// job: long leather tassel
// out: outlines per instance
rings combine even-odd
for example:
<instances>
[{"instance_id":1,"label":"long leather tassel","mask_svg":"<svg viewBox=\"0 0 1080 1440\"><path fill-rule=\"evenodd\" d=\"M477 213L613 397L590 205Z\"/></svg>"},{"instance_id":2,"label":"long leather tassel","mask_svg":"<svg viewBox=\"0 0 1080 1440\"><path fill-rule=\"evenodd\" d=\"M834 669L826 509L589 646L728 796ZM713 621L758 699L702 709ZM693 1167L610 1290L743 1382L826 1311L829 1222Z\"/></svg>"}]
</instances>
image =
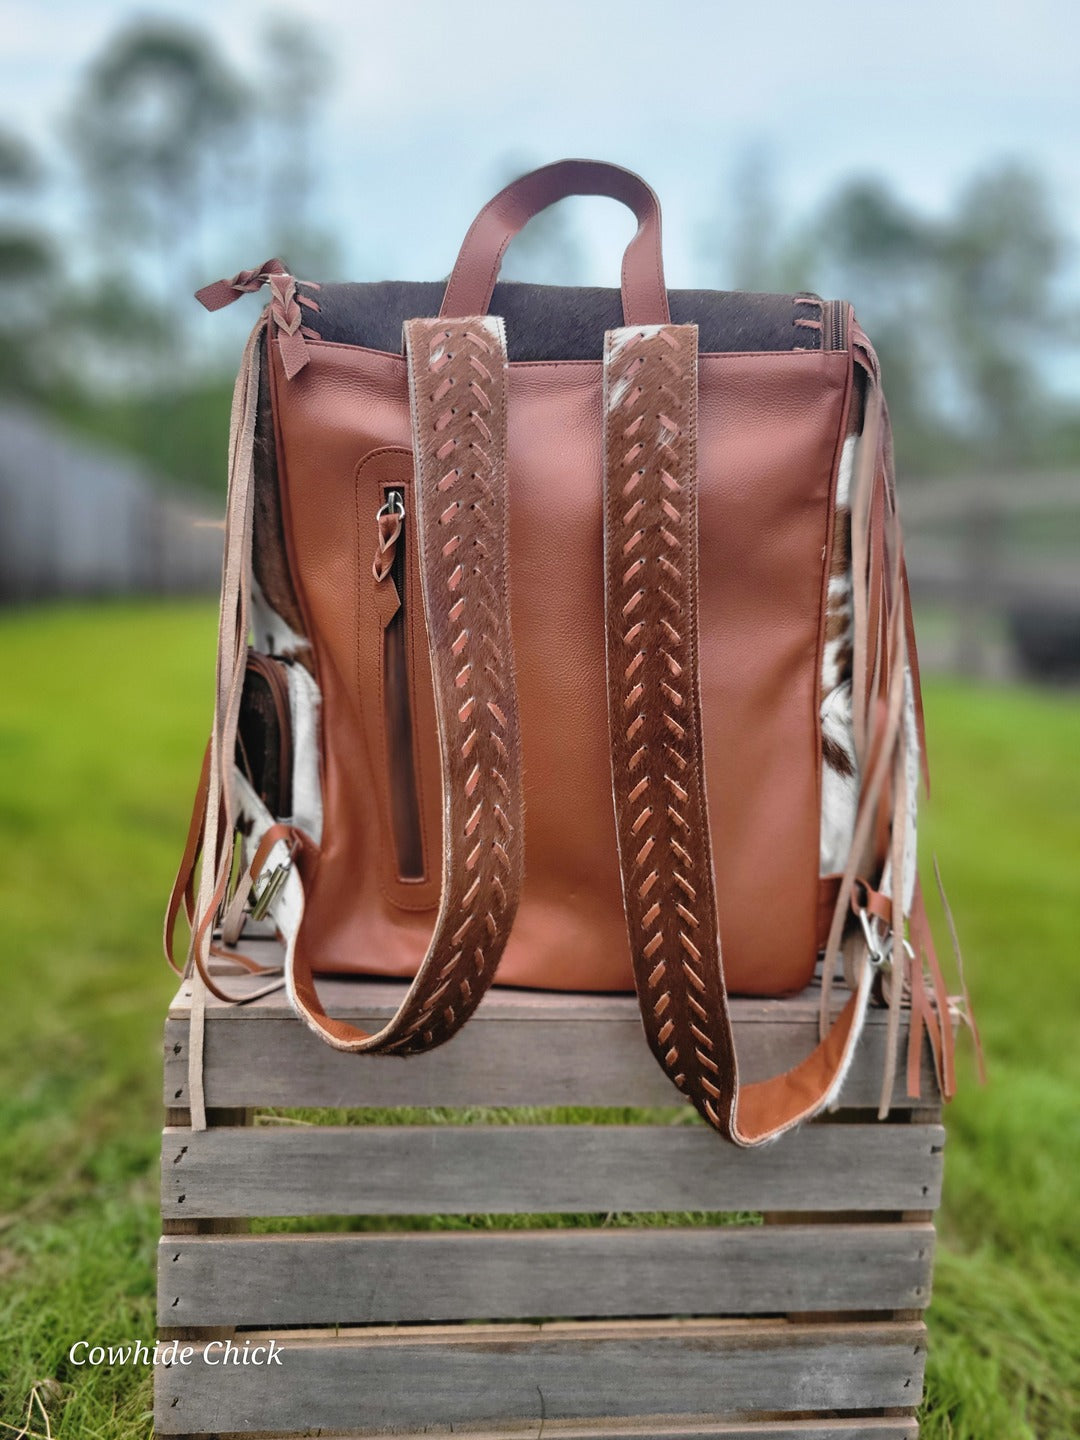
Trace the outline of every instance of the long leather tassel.
<instances>
[{"instance_id":1,"label":"long leather tassel","mask_svg":"<svg viewBox=\"0 0 1080 1440\"><path fill-rule=\"evenodd\" d=\"M232 839L236 821L230 778L245 670L249 622L250 564L254 498L254 437L258 395L259 341L267 322L262 316L248 339L234 389L229 442L229 483L223 559L214 712L206 777L201 842L185 851L185 861L193 867L201 849L202 861L197 897L190 909L192 928L185 971L191 985L188 1085L192 1129L206 1128L202 1057L206 990L225 1000L231 999L208 974L214 922L227 890L233 860ZM280 980L244 999L252 999L280 987ZM191 890L191 877L176 882L182 892ZM175 920L175 897L169 910Z\"/></svg>"},{"instance_id":2,"label":"long leather tassel","mask_svg":"<svg viewBox=\"0 0 1080 1440\"><path fill-rule=\"evenodd\" d=\"M208 989L219 999L239 1003L280 988L281 982L244 997L231 996L214 981L208 970L214 924L227 891L233 868L233 840L236 816L230 777L246 663L249 626L250 567L254 496L254 439L258 394L259 341L267 321L262 316L248 340L234 390L229 447L229 484L220 606L214 719L188 843L167 916L166 954L171 953L170 920L175 922L179 893L183 893L192 930L185 973L197 972ZM203 860L197 901L191 902L193 872L201 852ZM255 973L274 973L238 955L237 962ZM201 826L195 821L201 810Z\"/></svg>"},{"instance_id":3,"label":"long leather tassel","mask_svg":"<svg viewBox=\"0 0 1080 1440\"><path fill-rule=\"evenodd\" d=\"M921 1098L922 1057L924 1034L929 1033L927 1022L928 1002L925 986L922 957L913 938L912 947L915 952L908 965L910 993L909 1036L906 1077L908 1098L915 1099Z\"/></svg>"},{"instance_id":4,"label":"long leather tassel","mask_svg":"<svg viewBox=\"0 0 1080 1440\"><path fill-rule=\"evenodd\" d=\"M850 549L853 646L851 711L853 739L857 772L861 779L861 790L846 871L854 860L857 869L861 859L855 839L859 829L859 820L866 801L866 782L870 767L866 683L868 632L868 588L870 584L868 546L872 489L874 483L881 411L879 390L871 384L868 389L862 428L856 447L850 494ZM824 1040L831 1022L831 1005L836 965L848 916L850 886L846 895L842 884L837 900L822 967L819 1015L819 1037Z\"/></svg>"},{"instance_id":5,"label":"long leather tassel","mask_svg":"<svg viewBox=\"0 0 1080 1440\"><path fill-rule=\"evenodd\" d=\"M933 1012L941 1042L941 1093L946 1100L953 1098L956 1089L955 1070L955 1040L949 995L929 925L927 920L925 953L930 975L933 1001Z\"/></svg>"},{"instance_id":6,"label":"long leather tassel","mask_svg":"<svg viewBox=\"0 0 1080 1440\"><path fill-rule=\"evenodd\" d=\"M823 1028L827 1030L829 1018L824 978L835 968L850 904L857 880L860 859L871 842L883 790L891 769L892 759L901 723L904 698L904 671L897 665L892 672L875 750L870 761L869 771L864 777L850 854L842 876L824 959L821 1016ZM903 621L901 607L894 607L890 622L893 648L899 644Z\"/></svg>"},{"instance_id":7,"label":"long leather tassel","mask_svg":"<svg viewBox=\"0 0 1080 1440\"><path fill-rule=\"evenodd\" d=\"M870 565L870 531L874 485L878 459L882 406L880 391L875 384L868 389L862 433L857 444L852 490L851 519L851 550L853 629L852 710L854 745L859 772L865 775L869 742L868 729L871 700L867 693L867 651L870 638L870 591L875 582Z\"/></svg>"},{"instance_id":8,"label":"long leather tassel","mask_svg":"<svg viewBox=\"0 0 1080 1440\"><path fill-rule=\"evenodd\" d=\"M933 868L939 896L949 932L957 967L957 974L960 990L958 1018L970 1029L974 1048L979 1084L986 1085L986 1073L984 1053L979 1030L970 1000L957 928L941 875L936 854L933 858ZM956 1013L956 1007L952 1006L953 1012Z\"/></svg>"},{"instance_id":9,"label":"long leather tassel","mask_svg":"<svg viewBox=\"0 0 1080 1440\"><path fill-rule=\"evenodd\" d=\"M889 1012L881 1093L878 1112L879 1119L886 1119L891 1108L899 1046L902 1001L908 982L908 958L905 938L906 934L904 884L908 828L907 742L906 725L900 724L893 765L890 870L892 947L889 975ZM901 653L893 659L903 669L904 636L901 630Z\"/></svg>"},{"instance_id":10,"label":"long leather tassel","mask_svg":"<svg viewBox=\"0 0 1080 1440\"><path fill-rule=\"evenodd\" d=\"M892 790L903 699L903 655L905 640L903 615L895 600L901 589L901 548L895 511L889 506L884 467L883 433L887 428L887 417L877 383L868 385L865 418L855 459L851 527L853 634L852 714L854 743L861 786L853 836L824 957L819 1014L819 1033L824 1038L830 1024L834 973L856 875L865 875L876 852L881 811L893 808L895 795L886 802L882 794Z\"/></svg>"},{"instance_id":11,"label":"long leather tassel","mask_svg":"<svg viewBox=\"0 0 1080 1440\"><path fill-rule=\"evenodd\" d=\"M939 1091L948 1100L955 1091L955 1078L952 1028L947 995L941 978L921 887L917 886L910 918L912 944L917 956L913 963L913 1009L909 1042L909 1092L911 1087L914 1064L913 1050L921 1048L921 1034L924 1029L930 1044ZM926 982L927 971L930 976L930 987ZM913 1098L920 1092L915 1088Z\"/></svg>"},{"instance_id":12,"label":"long leather tassel","mask_svg":"<svg viewBox=\"0 0 1080 1440\"><path fill-rule=\"evenodd\" d=\"M941 1094L950 1099L955 1090L954 1042L952 1012L916 875L907 876L915 820L908 765L910 745L917 744L924 780L927 774L921 697L900 528L893 485L890 428L875 374L871 374L852 499L853 737L863 782L853 842L845 875L871 872L875 856L887 853L877 913L892 931L888 1026L879 1113L884 1119L891 1107L905 993L911 1000L906 1085L912 1098L919 1094L924 1034L929 1040ZM852 887L843 885L823 970L820 1021L822 1035L828 1027L835 954ZM902 722L895 701L899 688L915 710L914 736L907 715ZM905 942L910 915L911 946ZM872 774L880 783L866 784ZM964 991L963 1010L970 1009Z\"/></svg>"}]
</instances>

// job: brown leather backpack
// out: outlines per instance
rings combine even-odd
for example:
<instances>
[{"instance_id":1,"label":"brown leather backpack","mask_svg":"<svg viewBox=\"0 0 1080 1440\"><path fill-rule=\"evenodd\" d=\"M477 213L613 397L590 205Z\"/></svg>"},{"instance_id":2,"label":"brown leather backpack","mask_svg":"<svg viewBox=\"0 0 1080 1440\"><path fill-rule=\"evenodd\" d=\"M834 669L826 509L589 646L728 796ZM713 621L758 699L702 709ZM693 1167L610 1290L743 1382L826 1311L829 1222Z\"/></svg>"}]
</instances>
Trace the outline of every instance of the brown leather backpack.
<instances>
[{"instance_id":1,"label":"brown leather backpack","mask_svg":"<svg viewBox=\"0 0 1080 1440\"><path fill-rule=\"evenodd\" d=\"M401 1056L443 1043L465 1023L490 983L596 992L637 989L647 1038L661 1066L714 1127L744 1146L778 1135L835 1098L873 995L911 998L910 1083L916 1083L924 1027L950 1091L953 1030L915 873L915 812L923 738L918 674L878 362L849 305L814 297L665 290L658 200L639 177L607 164L566 160L522 177L491 200L469 230L448 284L329 284L298 281L276 260L199 292L209 310L268 284L271 299L248 344L234 400L215 721L189 841L168 917L169 936L184 898L193 929L189 962L216 995L210 951L234 948L245 926L266 919L285 941L284 982L298 1014L337 1049ZM623 262L621 292L495 283L507 244L533 215L568 194L609 195L632 208L639 223ZM823 954L823 1041L801 1066L770 1081L739 1087L726 995L781 996L807 987ZM395 1018L373 1035L327 1015L313 976L341 972L412 978ZM833 1017L829 990L842 958L851 995Z\"/></svg>"}]
</instances>

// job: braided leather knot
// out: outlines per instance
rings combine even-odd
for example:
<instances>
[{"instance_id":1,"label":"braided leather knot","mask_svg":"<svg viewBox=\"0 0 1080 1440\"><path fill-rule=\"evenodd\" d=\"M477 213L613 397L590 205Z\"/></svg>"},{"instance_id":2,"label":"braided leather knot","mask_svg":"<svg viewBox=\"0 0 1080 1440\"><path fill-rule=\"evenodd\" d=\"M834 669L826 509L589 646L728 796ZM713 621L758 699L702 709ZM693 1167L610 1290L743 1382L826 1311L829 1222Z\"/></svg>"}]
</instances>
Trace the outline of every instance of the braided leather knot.
<instances>
[{"instance_id":1,"label":"braided leather knot","mask_svg":"<svg viewBox=\"0 0 1080 1440\"><path fill-rule=\"evenodd\" d=\"M378 534L377 549L373 564L373 573L375 581L382 582L391 573L396 556L397 545L402 531L402 515L401 511L383 506L377 516L377 528Z\"/></svg>"},{"instance_id":2,"label":"braided leather knot","mask_svg":"<svg viewBox=\"0 0 1080 1440\"><path fill-rule=\"evenodd\" d=\"M318 311L319 307L314 298L297 292L298 283L318 288L313 282L297 282L279 258L271 258L257 268L239 271L233 278L216 281L196 292L196 299L211 313L230 304L244 294L256 292L268 283L271 291L269 314L277 335L279 348L287 378L291 379L309 362L305 339L319 339L318 333L303 324L303 308Z\"/></svg>"},{"instance_id":3,"label":"braided leather knot","mask_svg":"<svg viewBox=\"0 0 1080 1440\"><path fill-rule=\"evenodd\" d=\"M301 309L296 296L296 282L293 276L285 274L272 274L267 277L271 293L270 314L278 330L290 336L296 334L300 328L302 319Z\"/></svg>"},{"instance_id":4,"label":"braided leather knot","mask_svg":"<svg viewBox=\"0 0 1080 1440\"><path fill-rule=\"evenodd\" d=\"M234 290L239 294L256 292L274 276L285 272L285 267L281 259L271 258L255 269L243 270L226 282Z\"/></svg>"}]
</instances>

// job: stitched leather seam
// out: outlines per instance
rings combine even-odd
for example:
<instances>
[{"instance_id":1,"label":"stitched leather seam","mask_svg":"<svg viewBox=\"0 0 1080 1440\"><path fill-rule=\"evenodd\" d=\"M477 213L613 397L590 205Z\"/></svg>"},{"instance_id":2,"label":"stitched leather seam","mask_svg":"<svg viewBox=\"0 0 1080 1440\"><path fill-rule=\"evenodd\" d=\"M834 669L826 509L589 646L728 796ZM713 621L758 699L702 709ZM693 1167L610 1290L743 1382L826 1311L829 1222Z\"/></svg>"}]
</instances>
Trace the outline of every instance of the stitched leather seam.
<instances>
[{"instance_id":1,"label":"stitched leather seam","mask_svg":"<svg viewBox=\"0 0 1080 1440\"><path fill-rule=\"evenodd\" d=\"M819 364L824 357L839 357L847 355L847 351L793 350L761 351L743 351L699 352L699 368L702 363L731 359L771 361L784 358L805 363L811 359ZM386 361L395 362L404 372L407 368L404 356L400 353L339 341L312 339L307 342L310 350L337 350L378 357ZM603 358L589 359L517 360L508 361L509 371L514 372L531 369L544 369L558 367L592 367L599 376L603 368Z\"/></svg>"}]
</instances>

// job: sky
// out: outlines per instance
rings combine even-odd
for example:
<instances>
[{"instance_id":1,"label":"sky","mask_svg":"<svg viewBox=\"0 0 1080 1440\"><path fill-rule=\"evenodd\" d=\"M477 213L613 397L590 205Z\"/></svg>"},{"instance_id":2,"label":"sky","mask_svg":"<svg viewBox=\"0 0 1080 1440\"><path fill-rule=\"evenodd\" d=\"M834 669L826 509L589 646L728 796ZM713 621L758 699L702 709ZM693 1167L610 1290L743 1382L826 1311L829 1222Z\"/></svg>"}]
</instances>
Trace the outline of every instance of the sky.
<instances>
[{"instance_id":1,"label":"sky","mask_svg":"<svg viewBox=\"0 0 1080 1440\"><path fill-rule=\"evenodd\" d=\"M252 0L215 0L141 7L113 0L0 0L0 124L12 125L49 152L82 68L124 21L139 14L203 24L241 69L250 68L259 29L269 13L301 19L332 53L317 169L320 210L338 240L347 278L427 278L447 273L468 222L501 180L509 152L541 163L570 154L615 160L644 173L664 201L668 278L671 285L715 285L718 277L703 273L702 234L721 214L726 185L749 148L768 155L786 212L807 213L844 176L876 172L919 209L941 211L970 174L1003 157L1034 160L1050 179L1064 224L1080 237L1080 6L1065 0L1008 4L913 0L742 0L548 0L526 5L510 0L446 4L431 0L294 0L271 9ZM589 241L582 280L612 284L632 221L611 202L585 201ZM236 269L264 257L243 254Z\"/></svg>"}]
</instances>

